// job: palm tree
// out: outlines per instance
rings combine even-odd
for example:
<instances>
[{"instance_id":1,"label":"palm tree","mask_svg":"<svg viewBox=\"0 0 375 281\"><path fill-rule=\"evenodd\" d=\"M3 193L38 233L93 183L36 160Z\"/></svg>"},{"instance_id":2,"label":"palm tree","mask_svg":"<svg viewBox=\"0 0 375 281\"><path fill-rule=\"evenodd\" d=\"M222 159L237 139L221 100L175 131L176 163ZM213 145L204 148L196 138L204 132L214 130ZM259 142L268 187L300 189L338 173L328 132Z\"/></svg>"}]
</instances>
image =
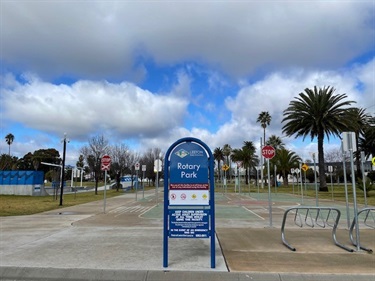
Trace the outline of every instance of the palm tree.
<instances>
[{"instance_id":1,"label":"palm tree","mask_svg":"<svg viewBox=\"0 0 375 281\"><path fill-rule=\"evenodd\" d=\"M288 176L290 172L291 168L296 168L300 164L298 163L302 161L300 157L293 152L284 148L278 150L274 158L272 159L275 163L277 167L277 174L282 177L283 177L283 185L288 185Z\"/></svg>"},{"instance_id":2,"label":"palm tree","mask_svg":"<svg viewBox=\"0 0 375 281\"><path fill-rule=\"evenodd\" d=\"M361 151L364 151L366 157L369 157L371 154L374 158L375 156L375 127L373 126L368 126L364 131L363 135L359 139L359 147Z\"/></svg>"},{"instance_id":3,"label":"palm tree","mask_svg":"<svg viewBox=\"0 0 375 281\"><path fill-rule=\"evenodd\" d=\"M356 141L356 147L359 148L359 140L360 136L365 134L364 133L365 129L370 125L372 119L371 115L370 115L366 113L364 108L353 108L347 111L350 117L349 117L351 121L350 124L349 130L355 133ZM358 176L360 179L362 176L362 171L360 167L360 151L358 148L355 153L357 170Z\"/></svg>"},{"instance_id":4,"label":"palm tree","mask_svg":"<svg viewBox=\"0 0 375 281\"><path fill-rule=\"evenodd\" d=\"M268 125L270 125L271 120L272 118L270 114L268 112L264 111L260 113L258 117L257 122L260 123L264 131L263 142L263 143L265 146L266 138L265 130Z\"/></svg>"},{"instance_id":5,"label":"palm tree","mask_svg":"<svg viewBox=\"0 0 375 281\"><path fill-rule=\"evenodd\" d=\"M284 144L280 137L279 137L275 135L271 135L265 144L270 145L276 149L274 150L282 149L284 148Z\"/></svg>"},{"instance_id":6,"label":"palm tree","mask_svg":"<svg viewBox=\"0 0 375 281\"><path fill-rule=\"evenodd\" d=\"M242 165L245 170L246 184L248 184L249 180L248 169L253 168L255 168L258 164L258 158L255 152L256 152L255 146L254 146L253 142L249 141L244 141L244 146L240 149L233 149L231 156L232 161L241 162L242 162Z\"/></svg>"},{"instance_id":7,"label":"palm tree","mask_svg":"<svg viewBox=\"0 0 375 281\"><path fill-rule=\"evenodd\" d=\"M218 165L218 176L220 180L221 178L221 161L224 161L224 153L222 148L218 147L217 146L214 150L214 151L213 155L215 160L217 161Z\"/></svg>"},{"instance_id":8,"label":"palm tree","mask_svg":"<svg viewBox=\"0 0 375 281\"><path fill-rule=\"evenodd\" d=\"M320 191L328 191L324 170L324 150L323 145L325 135L329 139L329 135L340 136L341 133L349 128L350 119L348 117L347 106L351 105L354 101L342 101L348 96L345 94L334 95L335 89L330 86L318 89L315 85L314 89L306 88L304 93L300 93L298 97L291 101L288 108L284 112L284 117L282 121L285 124L282 129L285 134L289 136L295 135L295 137L302 136L304 140L307 135L310 135L311 139L317 138L318 146L319 180L320 178Z\"/></svg>"},{"instance_id":9,"label":"palm tree","mask_svg":"<svg viewBox=\"0 0 375 281\"><path fill-rule=\"evenodd\" d=\"M230 176L230 166L231 168L229 157L231 155L232 151L232 149L230 145L229 144L225 144L223 147L223 153L226 158L226 163L229 167L229 169L227 175L229 174Z\"/></svg>"},{"instance_id":10,"label":"palm tree","mask_svg":"<svg viewBox=\"0 0 375 281\"><path fill-rule=\"evenodd\" d=\"M7 135L6 135L5 139L7 144L9 145L9 151L8 155L10 156L10 147L14 140L14 135L10 133Z\"/></svg>"}]
</instances>

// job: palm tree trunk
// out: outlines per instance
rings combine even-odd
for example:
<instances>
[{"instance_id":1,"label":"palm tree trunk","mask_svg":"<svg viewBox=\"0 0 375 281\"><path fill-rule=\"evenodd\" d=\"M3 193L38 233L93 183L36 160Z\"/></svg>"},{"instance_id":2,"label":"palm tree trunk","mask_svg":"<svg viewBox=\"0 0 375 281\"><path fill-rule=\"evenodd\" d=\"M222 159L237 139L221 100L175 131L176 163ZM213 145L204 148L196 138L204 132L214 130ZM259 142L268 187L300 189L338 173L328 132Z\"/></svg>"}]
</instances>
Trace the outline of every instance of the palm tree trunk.
<instances>
[{"instance_id":1,"label":"palm tree trunk","mask_svg":"<svg viewBox=\"0 0 375 281\"><path fill-rule=\"evenodd\" d=\"M324 155L323 143L324 137L324 133L319 133L318 136L318 160L319 172L319 176L320 184L319 191L323 191L328 192L328 188L326 182L325 170Z\"/></svg>"}]
</instances>

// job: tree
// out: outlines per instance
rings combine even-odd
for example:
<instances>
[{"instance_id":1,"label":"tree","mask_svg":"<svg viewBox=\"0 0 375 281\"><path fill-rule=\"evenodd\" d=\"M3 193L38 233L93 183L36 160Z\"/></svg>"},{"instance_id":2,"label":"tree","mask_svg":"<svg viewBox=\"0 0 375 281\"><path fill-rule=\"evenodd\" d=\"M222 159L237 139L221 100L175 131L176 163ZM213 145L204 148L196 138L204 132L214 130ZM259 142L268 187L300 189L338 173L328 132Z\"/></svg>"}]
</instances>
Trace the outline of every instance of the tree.
<instances>
[{"instance_id":1,"label":"tree","mask_svg":"<svg viewBox=\"0 0 375 281\"><path fill-rule=\"evenodd\" d=\"M4 154L0 155L0 170L16 170L17 168L17 164L18 158L14 156L13 157L7 154Z\"/></svg>"},{"instance_id":2,"label":"tree","mask_svg":"<svg viewBox=\"0 0 375 281\"><path fill-rule=\"evenodd\" d=\"M223 153L226 159L226 163L229 167L229 168L227 175L229 174L230 175L231 168L230 167L231 167L230 160L230 156L232 152L232 148L229 144L225 144L223 147Z\"/></svg>"},{"instance_id":3,"label":"tree","mask_svg":"<svg viewBox=\"0 0 375 281\"><path fill-rule=\"evenodd\" d=\"M215 160L216 160L218 164L217 168L218 166L218 175L219 181L221 178L221 161L224 161L224 153L222 148L218 147L217 146L214 150L214 151L213 155Z\"/></svg>"},{"instance_id":4,"label":"tree","mask_svg":"<svg viewBox=\"0 0 375 281\"><path fill-rule=\"evenodd\" d=\"M7 144L8 144L9 148L9 150L8 154L10 157L10 147L13 142L15 137L14 136L14 135L10 133L6 135L5 139Z\"/></svg>"},{"instance_id":5,"label":"tree","mask_svg":"<svg viewBox=\"0 0 375 281\"><path fill-rule=\"evenodd\" d=\"M279 137L275 135L271 135L265 144L270 145L276 149L274 150L282 149L284 148L284 144L280 137Z\"/></svg>"},{"instance_id":6,"label":"tree","mask_svg":"<svg viewBox=\"0 0 375 281\"><path fill-rule=\"evenodd\" d=\"M371 154L374 158L375 156L375 126L368 126L364 131L363 135L359 138L359 147L361 151L364 151L366 157L369 157Z\"/></svg>"},{"instance_id":7,"label":"tree","mask_svg":"<svg viewBox=\"0 0 375 281\"><path fill-rule=\"evenodd\" d=\"M116 180L116 188L118 192L121 178L125 173L132 174L132 167L135 163L139 161L139 155L134 153L130 151L129 147L124 143L109 147L109 153L111 157L112 162L111 167L111 174Z\"/></svg>"},{"instance_id":8,"label":"tree","mask_svg":"<svg viewBox=\"0 0 375 281\"><path fill-rule=\"evenodd\" d=\"M284 148L280 148L282 149L278 149L275 156L272 160L275 164L277 168L277 174L283 178L283 185L289 186L288 185L288 176L292 168L296 168L299 166L299 162L301 162L301 158L293 152Z\"/></svg>"},{"instance_id":9,"label":"tree","mask_svg":"<svg viewBox=\"0 0 375 281\"><path fill-rule=\"evenodd\" d=\"M270 114L268 112L264 111L260 113L258 117L257 122L260 123L263 129L264 132L263 141L264 146L266 142L266 135L265 131L267 126L269 126L272 118Z\"/></svg>"},{"instance_id":10,"label":"tree","mask_svg":"<svg viewBox=\"0 0 375 281\"><path fill-rule=\"evenodd\" d=\"M363 108L352 108L348 110L348 114L351 121L349 125L349 130L355 133L356 143L356 147L359 148L359 142L360 136L364 134L365 130L370 126L371 118L372 120L371 115L367 114L365 109ZM362 178L362 172L360 164L360 154L361 150L357 149L355 153L356 163L358 175L359 178Z\"/></svg>"},{"instance_id":11,"label":"tree","mask_svg":"<svg viewBox=\"0 0 375 281\"><path fill-rule=\"evenodd\" d=\"M244 146L240 149L233 149L231 156L232 161L239 162L241 162L246 174L245 173L246 183L247 185L249 181L249 178L248 169L253 168L255 168L258 164L258 158L256 154L255 153L256 150L254 145L253 142L249 141L244 141Z\"/></svg>"},{"instance_id":12,"label":"tree","mask_svg":"<svg viewBox=\"0 0 375 281\"><path fill-rule=\"evenodd\" d=\"M312 89L306 88L304 93L300 93L298 97L291 101L288 108L284 112L284 117L281 123L285 123L282 129L285 134L289 136L295 135L296 138L302 136L304 140L306 136L310 135L311 139L317 138L318 146L318 156L320 187L320 191L328 191L324 170L324 149L323 145L325 136L329 139L330 135L338 136L349 128L349 121L347 109L354 101L344 101L348 96L345 94L334 95L335 89L330 86L318 89L316 86Z\"/></svg>"},{"instance_id":13,"label":"tree","mask_svg":"<svg viewBox=\"0 0 375 281\"><path fill-rule=\"evenodd\" d=\"M99 136L95 136L90 139L88 145L81 148L80 152L85 158L87 163L90 168L91 172L93 172L95 180L95 193L97 196L98 192L97 191L99 179L101 174L101 157L108 153L108 140L103 137L105 136L101 135Z\"/></svg>"}]
</instances>

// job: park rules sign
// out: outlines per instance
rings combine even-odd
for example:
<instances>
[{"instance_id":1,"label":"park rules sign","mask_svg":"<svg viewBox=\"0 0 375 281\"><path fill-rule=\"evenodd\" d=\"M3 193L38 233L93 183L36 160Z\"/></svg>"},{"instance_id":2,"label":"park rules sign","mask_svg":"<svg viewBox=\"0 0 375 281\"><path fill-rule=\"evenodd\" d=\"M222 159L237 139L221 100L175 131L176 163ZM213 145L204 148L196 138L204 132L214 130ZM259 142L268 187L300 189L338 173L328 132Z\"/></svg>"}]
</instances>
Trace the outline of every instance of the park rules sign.
<instances>
[{"instance_id":1,"label":"park rules sign","mask_svg":"<svg viewBox=\"0 0 375 281\"><path fill-rule=\"evenodd\" d=\"M215 268L215 219L214 174L214 159L211 151L209 147L199 139L189 137L180 139L173 143L165 154L164 165L164 195L163 226L163 266L168 267L169 238L175 238L210 239L211 264L211 268Z\"/></svg>"},{"instance_id":2,"label":"park rules sign","mask_svg":"<svg viewBox=\"0 0 375 281\"><path fill-rule=\"evenodd\" d=\"M178 146L171 152L170 165L170 172L169 195L170 205L209 205L209 190L208 167L208 159L206 151L199 145L195 143L187 142Z\"/></svg>"}]
</instances>

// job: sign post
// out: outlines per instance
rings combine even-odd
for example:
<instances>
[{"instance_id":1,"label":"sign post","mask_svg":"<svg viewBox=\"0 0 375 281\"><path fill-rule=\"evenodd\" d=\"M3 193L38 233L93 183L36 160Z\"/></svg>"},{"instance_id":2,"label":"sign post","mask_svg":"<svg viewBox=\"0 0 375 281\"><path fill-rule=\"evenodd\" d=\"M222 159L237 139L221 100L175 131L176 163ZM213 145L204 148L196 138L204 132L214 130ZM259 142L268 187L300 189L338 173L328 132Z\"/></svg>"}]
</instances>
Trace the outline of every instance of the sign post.
<instances>
[{"instance_id":1,"label":"sign post","mask_svg":"<svg viewBox=\"0 0 375 281\"><path fill-rule=\"evenodd\" d=\"M111 157L108 155L104 155L101 159L101 170L104 171L105 171L105 179L104 192L103 209L104 214L106 210L106 198L107 180L107 172L110 168L111 162Z\"/></svg>"},{"instance_id":2,"label":"sign post","mask_svg":"<svg viewBox=\"0 0 375 281\"><path fill-rule=\"evenodd\" d=\"M158 206L158 196L159 180L159 172L163 171L162 170L162 161L160 159L156 159L154 162L154 172L156 172L156 183L155 190L156 202Z\"/></svg>"},{"instance_id":3,"label":"sign post","mask_svg":"<svg viewBox=\"0 0 375 281\"><path fill-rule=\"evenodd\" d=\"M270 176L270 166L269 161L274 157L276 153L275 149L271 146L269 145L267 145L262 148L262 156L267 159L268 186L268 194L269 212L269 226L272 227L272 208L271 195Z\"/></svg>"},{"instance_id":4,"label":"sign post","mask_svg":"<svg viewBox=\"0 0 375 281\"><path fill-rule=\"evenodd\" d=\"M207 145L198 139L194 138L182 138L171 145L165 156L164 183L164 217L163 240L163 266L168 268L168 238L210 238L211 268L215 268L215 215L214 192L214 159L211 151Z\"/></svg>"},{"instance_id":5,"label":"sign post","mask_svg":"<svg viewBox=\"0 0 375 281\"><path fill-rule=\"evenodd\" d=\"M142 179L142 183L143 197L142 197L144 200L144 182L146 167L146 165L142 165L142 170L143 174Z\"/></svg>"},{"instance_id":6,"label":"sign post","mask_svg":"<svg viewBox=\"0 0 375 281\"><path fill-rule=\"evenodd\" d=\"M138 172L140 168L140 164L138 161L135 165L136 175L136 180L135 187L136 185L135 194L135 199L137 202L137 198L138 184Z\"/></svg>"}]
</instances>

